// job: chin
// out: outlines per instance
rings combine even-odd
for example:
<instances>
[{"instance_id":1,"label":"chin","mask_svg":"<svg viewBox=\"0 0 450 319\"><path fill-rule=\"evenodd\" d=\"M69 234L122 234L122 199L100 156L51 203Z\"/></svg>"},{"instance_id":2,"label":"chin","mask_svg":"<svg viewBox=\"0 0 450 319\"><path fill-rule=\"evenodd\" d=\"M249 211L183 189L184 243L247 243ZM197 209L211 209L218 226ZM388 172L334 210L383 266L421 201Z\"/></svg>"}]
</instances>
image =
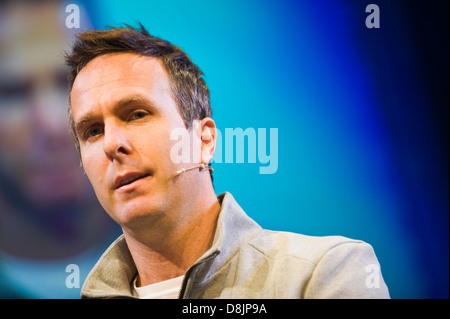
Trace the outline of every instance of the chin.
<instances>
[{"instance_id":1,"label":"chin","mask_svg":"<svg viewBox=\"0 0 450 319\"><path fill-rule=\"evenodd\" d=\"M150 200L149 198L140 198L122 204L114 210L112 217L118 224L124 228L133 229L137 229L144 226L144 225L153 224L162 217L165 211L158 201L154 199Z\"/></svg>"}]
</instances>

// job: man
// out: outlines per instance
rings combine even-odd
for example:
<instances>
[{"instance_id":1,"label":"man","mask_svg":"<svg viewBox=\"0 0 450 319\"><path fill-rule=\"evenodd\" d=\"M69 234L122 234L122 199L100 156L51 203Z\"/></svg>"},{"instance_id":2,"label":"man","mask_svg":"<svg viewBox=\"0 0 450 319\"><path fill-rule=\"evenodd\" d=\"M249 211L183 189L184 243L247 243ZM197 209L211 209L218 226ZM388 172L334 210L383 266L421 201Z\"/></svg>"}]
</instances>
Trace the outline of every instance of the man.
<instances>
[{"instance_id":1,"label":"man","mask_svg":"<svg viewBox=\"0 0 450 319\"><path fill-rule=\"evenodd\" d=\"M164 40L153 37L142 27L138 30L131 27L81 33L67 59L70 70L70 122L76 146L79 151L82 165L103 208L121 226L123 233L103 255L88 277L82 288L82 298L115 298L119 297L146 298L389 298L389 293L379 270L379 265L371 246L363 242L340 237L313 237L289 233L264 230L246 215L229 192L216 196L212 183L210 162L214 153L217 134L209 103L209 92L199 69L182 50ZM188 136L182 149L190 151L189 159L179 163L170 157L177 142L171 138L174 131L181 132Z\"/></svg>"}]
</instances>

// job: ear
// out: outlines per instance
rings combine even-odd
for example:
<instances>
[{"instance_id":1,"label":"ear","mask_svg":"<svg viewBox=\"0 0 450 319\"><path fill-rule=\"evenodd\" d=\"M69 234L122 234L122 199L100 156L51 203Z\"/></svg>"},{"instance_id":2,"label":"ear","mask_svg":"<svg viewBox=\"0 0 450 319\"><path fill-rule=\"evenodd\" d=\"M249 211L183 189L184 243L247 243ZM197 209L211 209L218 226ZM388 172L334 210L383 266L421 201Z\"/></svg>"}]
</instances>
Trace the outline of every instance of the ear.
<instances>
[{"instance_id":1,"label":"ear","mask_svg":"<svg viewBox=\"0 0 450 319\"><path fill-rule=\"evenodd\" d=\"M217 131L215 123L212 118L207 117L200 121L201 135L201 163L206 164L210 163L213 157L215 150L217 138Z\"/></svg>"}]
</instances>

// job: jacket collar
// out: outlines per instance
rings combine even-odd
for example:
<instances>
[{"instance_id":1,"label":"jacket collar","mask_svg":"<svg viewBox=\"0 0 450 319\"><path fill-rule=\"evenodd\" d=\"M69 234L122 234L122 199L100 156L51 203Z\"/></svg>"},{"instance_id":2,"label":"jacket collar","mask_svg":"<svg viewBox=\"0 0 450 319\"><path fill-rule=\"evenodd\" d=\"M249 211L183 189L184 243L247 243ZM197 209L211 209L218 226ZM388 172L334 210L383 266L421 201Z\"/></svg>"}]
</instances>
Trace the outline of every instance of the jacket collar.
<instances>
[{"instance_id":1,"label":"jacket collar","mask_svg":"<svg viewBox=\"0 0 450 319\"><path fill-rule=\"evenodd\" d=\"M81 290L81 298L108 298L121 297L125 298L134 296L131 284L137 273L137 270L127 246L124 236L122 235L115 240L103 254L89 274L85 281Z\"/></svg>"},{"instance_id":2,"label":"jacket collar","mask_svg":"<svg viewBox=\"0 0 450 319\"><path fill-rule=\"evenodd\" d=\"M221 267L235 255L239 249L240 243L247 238L254 236L261 228L253 220L249 218L238 204L230 193L226 192L218 195L218 200L221 205L221 209L218 220L215 236L211 248L202 255L186 273L186 277L183 286L183 292L186 297L185 289L188 292L196 282L201 281L205 282ZM105 252L91 271L86 280L82 288L81 293L81 298L119 298L136 297L131 284L137 273L137 270L127 246L124 236L122 235L115 240ZM195 278L189 281L189 277L193 270L195 270Z\"/></svg>"}]
</instances>

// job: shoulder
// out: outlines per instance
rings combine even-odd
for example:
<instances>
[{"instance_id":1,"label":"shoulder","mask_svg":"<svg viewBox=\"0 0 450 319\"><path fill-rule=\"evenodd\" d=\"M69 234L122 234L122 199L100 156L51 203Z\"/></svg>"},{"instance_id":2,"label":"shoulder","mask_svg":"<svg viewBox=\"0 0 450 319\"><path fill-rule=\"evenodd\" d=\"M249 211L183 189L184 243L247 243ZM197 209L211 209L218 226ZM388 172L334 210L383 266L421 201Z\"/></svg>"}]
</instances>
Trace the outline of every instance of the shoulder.
<instances>
[{"instance_id":1,"label":"shoulder","mask_svg":"<svg viewBox=\"0 0 450 319\"><path fill-rule=\"evenodd\" d=\"M301 296L307 298L389 298L389 293L382 276L380 266L372 246L366 242L341 236L311 236L286 232L262 230L258 235L253 238L247 244L272 260L277 269L289 269L289 276L293 281L297 277L301 278L302 283Z\"/></svg>"},{"instance_id":2,"label":"shoulder","mask_svg":"<svg viewBox=\"0 0 450 319\"><path fill-rule=\"evenodd\" d=\"M340 236L312 236L288 232L279 231L261 230L258 234L249 241L248 244L264 253L278 256L285 255L303 259L315 264L319 263L323 256L333 250L343 252L364 249L373 249L370 245L363 241Z\"/></svg>"}]
</instances>

